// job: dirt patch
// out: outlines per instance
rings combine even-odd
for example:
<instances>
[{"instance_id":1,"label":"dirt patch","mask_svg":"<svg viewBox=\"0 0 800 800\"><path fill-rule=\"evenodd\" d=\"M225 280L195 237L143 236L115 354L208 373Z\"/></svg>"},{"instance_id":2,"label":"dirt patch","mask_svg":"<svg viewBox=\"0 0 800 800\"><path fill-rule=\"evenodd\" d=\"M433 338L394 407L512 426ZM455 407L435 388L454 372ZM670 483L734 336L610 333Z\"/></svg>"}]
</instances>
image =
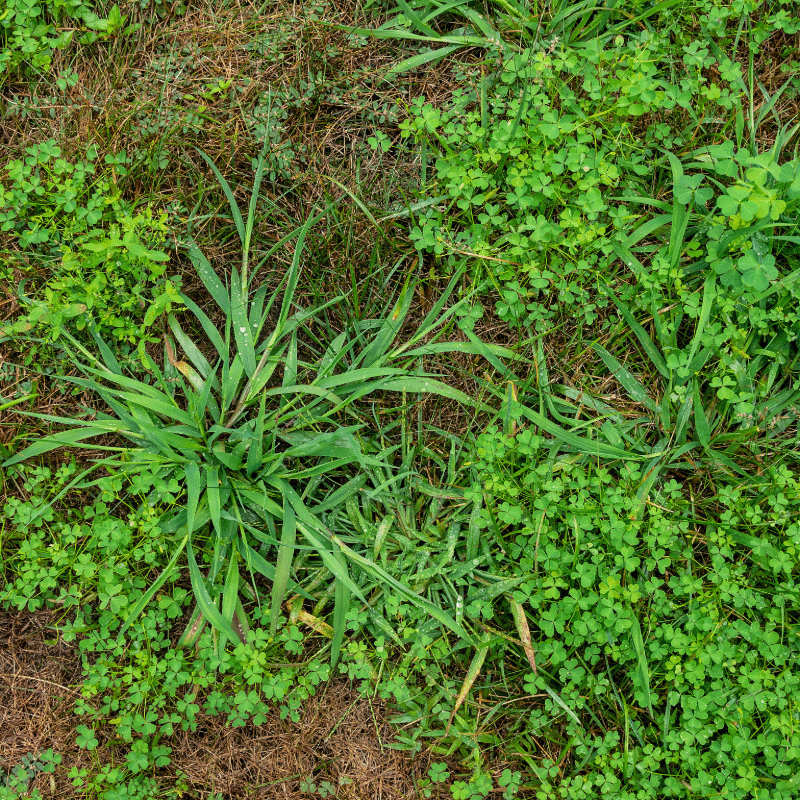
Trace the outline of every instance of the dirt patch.
<instances>
[{"instance_id":1,"label":"dirt patch","mask_svg":"<svg viewBox=\"0 0 800 800\"><path fill-rule=\"evenodd\" d=\"M340 800L386 800L416 798L415 782L429 767L429 757L422 755L412 760L390 746L393 736L385 706L379 701L362 698L347 682L333 681L305 704L299 723L281 719L276 707L261 726L228 727L216 717L198 717L198 730L188 733L182 732L160 742L173 748L171 765L156 774L160 784L174 793L179 785L184 786L183 798L208 798L212 791L225 800L309 797L300 783L331 784ZM64 798L85 796L71 785L68 773L74 766L96 772L96 763L123 762L126 750L121 746L107 746L92 754L76 747L76 728L82 719L73 714L73 703L80 683L81 659L77 649L58 640L52 628L55 618L52 612L0 613L0 771L14 768L30 753L37 755L50 748L62 756L62 762L53 775L39 774L29 786L39 788L43 796Z\"/></svg>"},{"instance_id":2,"label":"dirt patch","mask_svg":"<svg viewBox=\"0 0 800 800\"><path fill-rule=\"evenodd\" d=\"M198 789L213 787L225 797L280 798L303 797L300 782L311 781L319 786L326 781L335 788L340 799L415 798L415 775L423 768L389 747L392 737L382 706L361 698L345 683L328 684L323 693L306 703L299 723L282 720L276 709L262 726L235 729L217 726L191 734L184 734L182 740L173 742L177 755L174 765L184 772L189 783Z\"/></svg>"}]
</instances>

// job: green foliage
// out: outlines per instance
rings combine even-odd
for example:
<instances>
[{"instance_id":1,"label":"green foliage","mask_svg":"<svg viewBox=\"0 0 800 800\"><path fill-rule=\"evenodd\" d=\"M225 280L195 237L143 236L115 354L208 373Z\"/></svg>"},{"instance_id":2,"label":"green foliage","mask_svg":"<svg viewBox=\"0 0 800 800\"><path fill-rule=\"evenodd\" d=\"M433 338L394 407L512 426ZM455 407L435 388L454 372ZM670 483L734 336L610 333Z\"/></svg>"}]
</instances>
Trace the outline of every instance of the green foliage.
<instances>
[{"instance_id":1,"label":"green foliage","mask_svg":"<svg viewBox=\"0 0 800 800\"><path fill-rule=\"evenodd\" d=\"M132 204L124 202L116 185L116 175L124 176L129 162L124 154L107 157L105 167L97 163L97 148L87 148L85 160L73 163L62 158L60 146L52 139L26 149L26 158L11 161L5 165L8 183L3 187L1 227L17 239L22 248L39 245L54 248L84 237L96 226L106 221L112 216L130 215L133 210Z\"/></svg>"},{"instance_id":2,"label":"green foliage","mask_svg":"<svg viewBox=\"0 0 800 800\"><path fill-rule=\"evenodd\" d=\"M700 97L705 80L697 71L691 79L673 83L659 70L659 60L667 58L661 39L633 36L626 42L606 49L595 43L579 48L544 52L528 49L505 59L500 70L482 79L479 93L457 90L450 106L441 111L419 99L411 106L409 118L401 127L403 133L427 144L437 179L427 190L446 202L424 209L410 234L420 250L431 252L452 269L467 257L476 265L481 264L501 290L498 313L510 322L546 330L554 317L568 309L591 324L607 301L591 289L600 273L605 281L613 278L614 249L633 217L625 205L610 201L618 194L636 196L645 193L644 180L663 158L658 146L680 147L720 100L706 101ZM658 111L672 115L682 128L667 127L653 116ZM740 77L724 97L738 97L743 87Z\"/></svg>"},{"instance_id":3,"label":"green foliage","mask_svg":"<svg viewBox=\"0 0 800 800\"><path fill-rule=\"evenodd\" d=\"M0 766L0 800L16 800L25 796L31 800L41 800L42 795L39 789L30 790L30 782L39 774L53 773L57 765L61 763L62 758L60 754L55 754L51 748L37 755L29 753L16 765L7 769Z\"/></svg>"},{"instance_id":4,"label":"green foliage","mask_svg":"<svg viewBox=\"0 0 800 800\"><path fill-rule=\"evenodd\" d=\"M170 765L172 741L215 715L233 727L263 723L272 705L291 721L334 671L396 709L396 747L438 758L416 786L420 797L654 800L667 797L794 798L798 787L797 693L798 451L798 129L784 112L798 90L787 38L798 34L792 3L755 0L593 4L400 0L379 29L346 31L356 47L369 35L403 40L422 48L378 76L370 62L343 76L331 66L344 51L338 41L316 37L322 9L305 5L301 36L288 16L243 47L273 67L305 48L309 67L282 84L254 88L247 74L188 76L204 52L194 43L153 54L159 101L140 103L120 127L144 142L137 154L67 162L51 140L6 166L0 223L29 261L19 293L26 314L0 335L32 330L64 345L80 375L63 381L104 401L105 412L76 420L46 417L67 428L25 448L2 446L5 501L0 520L3 607L64 609L58 632L83 655L76 742L98 765L69 773L77 790L106 799L159 796L158 771ZM300 271L317 216L289 231L253 269L261 178L295 189L299 163L312 152L292 134L300 118L322 126L344 105L364 129L351 150L384 166L407 157L420 165L420 198L384 212L411 219L410 242L450 284L430 309L415 317L413 277L375 314L351 266L346 294L307 305ZM229 119L264 145L247 214L212 161L243 255L224 283L193 241L187 253L216 308L212 313L165 276L166 220L123 199L118 183L136 164L154 175L169 166L170 140L197 143L212 123ZM478 436L449 434L412 419L411 406L425 394L489 409L423 371L429 360L450 353L484 357L496 371L479 383L488 398L505 399L493 423ZM116 6L104 21L77 7L3 16L5 69L47 66L61 21L108 38L126 27ZM481 62L451 65L461 87L445 102L412 101L404 123L380 85L459 53L484 51ZM91 469L32 467L29 459L111 433L118 438L97 464L106 474L90 481ZM533 363L476 337L489 305L514 331L526 334ZM32 757L0 774L0 796L24 794L36 765ZM259 274L272 255L293 241L295 254L277 292ZM323 774L301 780L300 792L327 798L344 792ZM162 314L170 331L157 365L147 329ZM564 367L555 330L566 330L578 354ZM23 119L41 117L45 102L13 100ZM76 488L95 500L67 510L58 501ZM455 322L469 341L457 346L436 341ZM26 402L33 387L23 383L0 410ZM758 79L779 71L787 83L768 92ZM332 179L372 219L364 197ZM66 70L59 91L77 80ZM134 374L134 350L146 372Z\"/></svg>"},{"instance_id":5,"label":"green foliage","mask_svg":"<svg viewBox=\"0 0 800 800\"><path fill-rule=\"evenodd\" d=\"M168 485L159 482L148 491L140 481L110 500L129 509L127 515L114 516L104 501L69 510L57 509L53 500L67 488L76 471L74 465L64 465L54 473L47 467L9 467L9 478L29 495L26 501L11 497L0 510L0 550L5 584L0 593L1 607L22 609L61 608L66 614L58 629L65 642L75 642L82 657L82 682L74 713L85 719L77 727L77 746L102 755L109 740L125 743L129 749L123 768L105 768L95 775L75 769L70 776L74 786L98 792L111 792L117 784L138 784L141 773L167 765L170 760L170 737L180 731L194 731L204 715L223 716L232 727L263 722L270 704L280 705L282 715L296 720L302 704L329 675L330 667L315 657L295 668L285 663L287 647L297 630L289 627L275 638L268 634L269 615L255 610L254 621L262 624L248 632L247 641L220 653L210 632L199 637L194 648L174 648L169 631L191 607L191 593L178 585L179 571L174 569L136 623L120 633L130 611L142 598L154 572L167 566L170 554L158 523L159 511L176 500ZM25 765L9 773L8 785L22 787L35 772Z\"/></svg>"},{"instance_id":6,"label":"green foliage","mask_svg":"<svg viewBox=\"0 0 800 800\"><path fill-rule=\"evenodd\" d=\"M753 26L751 41L759 41L780 30L781 11L760 3L741 3L737 11L711 3L698 4L696 12L705 22L689 36L671 4L635 4L635 17L618 15L625 23L612 24L613 9L596 14L566 4L554 12L550 25L575 25L580 34L547 40L537 20L538 45L529 45L524 10L503 2L499 17L514 18L523 29L522 40L486 39L485 71L472 76L473 90L457 89L445 107L435 107L420 97L412 103L400 133L422 145L424 197L410 235L419 250L431 254L449 271L468 262L482 288L497 288L496 312L510 323L544 333L565 315L591 325L609 304L596 283L612 283L626 301L639 295L618 267L620 245L631 238L631 229L652 234L656 220L639 210L651 195L650 176L671 168L664 151L693 151L707 173L718 160L731 161L726 145L714 145L701 156L696 139L699 130L718 141L743 130L746 115L752 141L786 86L753 114L761 95L750 64L749 76L723 52L736 36L733 18ZM718 173L725 183L742 178L719 198L720 211L740 227L755 219L766 225L793 218L794 166L782 163L780 146L771 155L741 152L734 172ZM754 245L751 252L743 251L737 266L714 265L726 282L762 292L780 273L765 249ZM681 204L694 201L701 208L717 191L700 174L683 175L675 193ZM403 12L406 23L422 31L445 9L425 2ZM463 4L458 8L482 31L479 15ZM783 130L777 141L788 143L796 131ZM393 31L385 27L372 34L388 37ZM629 22L647 19L639 32ZM719 224L709 234L722 238ZM660 210L661 202L653 198L649 205ZM712 67L720 77L708 78Z\"/></svg>"},{"instance_id":7,"label":"green foliage","mask_svg":"<svg viewBox=\"0 0 800 800\"><path fill-rule=\"evenodd\" d=\"M791 611L798 554L794 519L800 498L800 482L786 467L775 467L758 483L720 481L702 488L685 479L666 481L642 510L636 497L642 474L636 467L610 471L551 457L547 441L524 427L512 437L492 428L478 439L475 490L486 497L485 524L500 526L502 551L494 551L500 573L523 577L513 597L527 609L538 670L526 676L527 692L545 698L518 721L522 743L543 735L574 753L572 767L551 772L546 760L535 766L543 797L685 797L712 797L724 789L733 797L751 797L758 786L769 786L770 796L791 798L796 770L791 736L780 721L796 699L796 682L790 666L796 658ZM489 620L503 612L499 602L489 611Z\"/></svg>"},{"instance_id":8,"label":"green foliage","mask_svg":"<svg viewBox=\"0 0 800 800\"><path fill-rule=\"evenodd\" d=\"M673 204L660 206L661 214L635 228L616 250L636 277L637 292L627 304L614 300L657 371L665 379L661 399L651 393L651 409L661 411L663 431L675 431L680 444L692 433L676 422L681 407L688 409L694 402L694 418L702 423L694 434L704 446L738 428L740 445L747 429L751 439L787 437L798 397L797 338L800 326L794 264L800 243L797 220L800 160L781 158L781 136L771 151L759 154L731 143L706 146L690 153L683 164L671 155ZM634 323L634 316L655 312L652 338ZM663 236L655 246L641 243L644 236ZM639 401L643 393L628 383L632 398ZM620 376L619 367L601 354L607 365Z\"/></svg>"},{"instance_id":9,"label":"green foliage","mask_svg":"<svg viewBox=\"0 0 800 800\"><path fill-rule=\"evenodd\" d=\"M442 312L455 280L412 335L402 344L395 343L413 297L406 287L385 319L361 321L322 345L312 362L298 357L298 330L318 312L314 309L292 312L304 242L314 217L282 240L297 239L292 266L288 273L275 327L268 335L265 327L279 295L268 297L266 284L251 294L253 276L248 263L256 197L265 165L259 164L252 202L245 222L227 183L213 167L229 200L243 252L241 271L234 267L228 292L195 244L188 251L203 283L226 317L223 334L189 297L182 297L215 349L213 365L172 316L168 319L175 340L166 339L163 368L143 354L149 380L128 378L103 339L95 334L100 359L66 335L85 358L72 357L85 376L65 380L97 393L115 414L78 422L56 417L47 419L72 426L37 442L3 462L6 466L113 431L133 444L98 462L112 475L97 481L107 494L122 488L124 478L143 486L166 485L173 501L182 496L185 508L167 510L158 520L160 531L170 537L173 556L167 568L130 611L126 629L158 591L185 550L200 619L214 627L220 654L227 644L245 642L249 625L240 601L240 588L254 592L256 573L272 581L271 630L275 632L283 598L296 582L290 577L295 560L311 551L335 580L334 636L331 651L332 662L338 659L351 595L365 602L364 588L354 580L348 561L362 574L378 580L455 632L466 637L460 625L441 608L422 599L353 547L362 543L343 538L323 522L322 512L342 507L358 490L359 469L392 467L386 458L394 448L380 448L356 402L374 393L390 391L435 394L468 404L468 396L410 368L426 353L470 349L470 345L434 345L453 309ZM185 635L195 640L200 629L190 624ZM280 386L270 384L279 367L283 370ZM189 361L178 360L175 341ZM242 569L251 578L249 584L241 580ZM196 552L208 570L203 576Z\"/></svg>"},{"instance_id":10,"label":"green foliage","mask_svg":"<svg viewBox=\"0 0 800 800\"><path fill-rule=\"evenodd\" d=\"M11 336L34 331L54 342L67 327L77 333L93 326L98 333L130 347L152 339L146 330L155 319L180 305L177 280L164 277L167 255L159 249L164 243L167 231L164 216L156 217L150 207L138 211L122 197L116 181L126 175L130 160L123 154L105 157L103 164L98 163L95 149L89 148L85 161L72 163L62 158L60 149L52 140L27 149L28 157L5 165L9 183L0 187L0 228L16 240L22 250L18 262L25 279L21 285L19 299L26 312L0 330L0 335ZM27 352L28 364L36 356L36 347Z\"/></svg>"},{"instance_id":11,"label":"green foliage","mask_svg":"<svg viewBox=\"0 0 800 800\"><path fill-rule=\"evenodd\" d=\"M78 29L77 42L84 44L133 32L139 26L125 25L126 17L122 15L118 6L113 5L104 19L95 12L95 3L81 0L54 0L44 3L33 0L4 0L0 6L0 84L4 81L6 75L24 65L37 72L45 71L50 65L55 51L67 47Z\"/></svg>"}]
</instances>

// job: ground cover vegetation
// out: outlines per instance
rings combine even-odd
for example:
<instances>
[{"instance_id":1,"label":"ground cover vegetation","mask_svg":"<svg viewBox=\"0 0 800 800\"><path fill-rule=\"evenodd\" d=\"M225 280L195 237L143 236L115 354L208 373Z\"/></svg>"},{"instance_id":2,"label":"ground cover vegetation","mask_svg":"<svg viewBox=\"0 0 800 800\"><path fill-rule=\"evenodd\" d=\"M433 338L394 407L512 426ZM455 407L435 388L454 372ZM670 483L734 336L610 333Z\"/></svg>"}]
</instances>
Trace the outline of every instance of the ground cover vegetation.
<instances>
[{"instance_id":1,"label":"ground cover vegetation","mask_svg":"<svg viewBox=\"0 0 800 800\"><path fill-rule=\"evenodd\" d=\"M0 16L3 166L0 177L1 409L0 599L4 614L46 615L52 653L74 652L76 674L49 681L61 734L41 733L27 746L2 733L0 797L255 797L586 798L794 798L800 786L798 587L800 480L798 337L800 10L795 2L688 0L625 3L400 0L392 2L188 6L158 4L12 4ZM337 750L294 773L220 783L184 765L194 744L303 721L343 680L368 707L380 745L405 754L404 779L387 785ZM350 712L334 702L326 742ZM384 743L373 704L392 721Z\"/></svg>"}]
</instances>

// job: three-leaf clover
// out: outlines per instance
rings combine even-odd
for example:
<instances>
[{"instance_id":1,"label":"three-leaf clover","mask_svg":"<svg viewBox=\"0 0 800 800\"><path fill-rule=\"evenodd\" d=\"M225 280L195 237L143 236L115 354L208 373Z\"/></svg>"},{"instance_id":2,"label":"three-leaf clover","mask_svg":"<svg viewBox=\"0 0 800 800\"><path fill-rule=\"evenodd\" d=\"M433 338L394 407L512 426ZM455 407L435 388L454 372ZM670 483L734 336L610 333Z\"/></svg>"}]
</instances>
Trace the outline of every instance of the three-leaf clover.
<instances>
[{"instance_id":1,"label":"three-leaf clover","mask_svg":"<svg viewBox=\"0 0 800 800\"><path fill-rule=\"evenodd\" d=\"M77 728L78 735L76 739L76 742L81 749L93 750L98 746L99 742L95 735L94 730L85 725L78 725Z\"/></svg>"},{"instance_id":2,"label":"three-leaf clover","mask_svg":"<svg viewBox=\"0 0 800 800\"><path fill-rule=\"evenodd\" d=\"M449 778L450 774L445 763L441 762L433 762L428 771L428 775L433 783L443 783Z\"/></svg>"},{"instance_id":3,"label":"three-leaf clover","mask_svg":"<svg viewBox=\"0 0 800 800\"><path fill-rule=\"evenodd\" d=\"M759 292L767 290L771 282L777 278L779 274L775 264L775 257L769 254L759 257L754 249L750 248L738 260L737 267L741 275L742 283L749 288Z\"/></svg>"}]
</instances>

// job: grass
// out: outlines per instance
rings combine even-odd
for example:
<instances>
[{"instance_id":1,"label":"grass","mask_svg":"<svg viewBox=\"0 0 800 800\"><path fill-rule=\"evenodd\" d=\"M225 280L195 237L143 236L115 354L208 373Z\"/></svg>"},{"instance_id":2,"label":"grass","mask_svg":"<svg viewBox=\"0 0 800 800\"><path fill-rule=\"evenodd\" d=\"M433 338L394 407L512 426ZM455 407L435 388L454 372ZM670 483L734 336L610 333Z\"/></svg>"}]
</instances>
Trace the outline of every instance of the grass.
<instances>
[{"instance_id":1,"label":"grass","mask_svg":"<svg viewBox=\"0 0 800 800\"><path fill-rule=\"evenodd\" d=\"M791 4L776 2L551 3L404 1L169 7L151 3L38 10L45 29L21 14L0 30L4 163L0 192L0 399L2 624L14 618L48 626L42 659L73 664L71 672L48 671L48 697L64 698L53 732L12 739L0 770L0 797L244 797L277 784L296 797L542 798L791 798L797 794L796 661L798 324L798 34ZM326 746L284 765L234 767L266 732L312 731L321 713ZM383 773L359 771L338 728L358 732L362 759L400 752ZM231 762L226 770L197 767L197 748L216 754L223 740ZM47 732L47 709L28 715ZM14 683L8 708L22 709ZM402 777L377 785L393 769Z\"/></svg>"}]
</instances>

